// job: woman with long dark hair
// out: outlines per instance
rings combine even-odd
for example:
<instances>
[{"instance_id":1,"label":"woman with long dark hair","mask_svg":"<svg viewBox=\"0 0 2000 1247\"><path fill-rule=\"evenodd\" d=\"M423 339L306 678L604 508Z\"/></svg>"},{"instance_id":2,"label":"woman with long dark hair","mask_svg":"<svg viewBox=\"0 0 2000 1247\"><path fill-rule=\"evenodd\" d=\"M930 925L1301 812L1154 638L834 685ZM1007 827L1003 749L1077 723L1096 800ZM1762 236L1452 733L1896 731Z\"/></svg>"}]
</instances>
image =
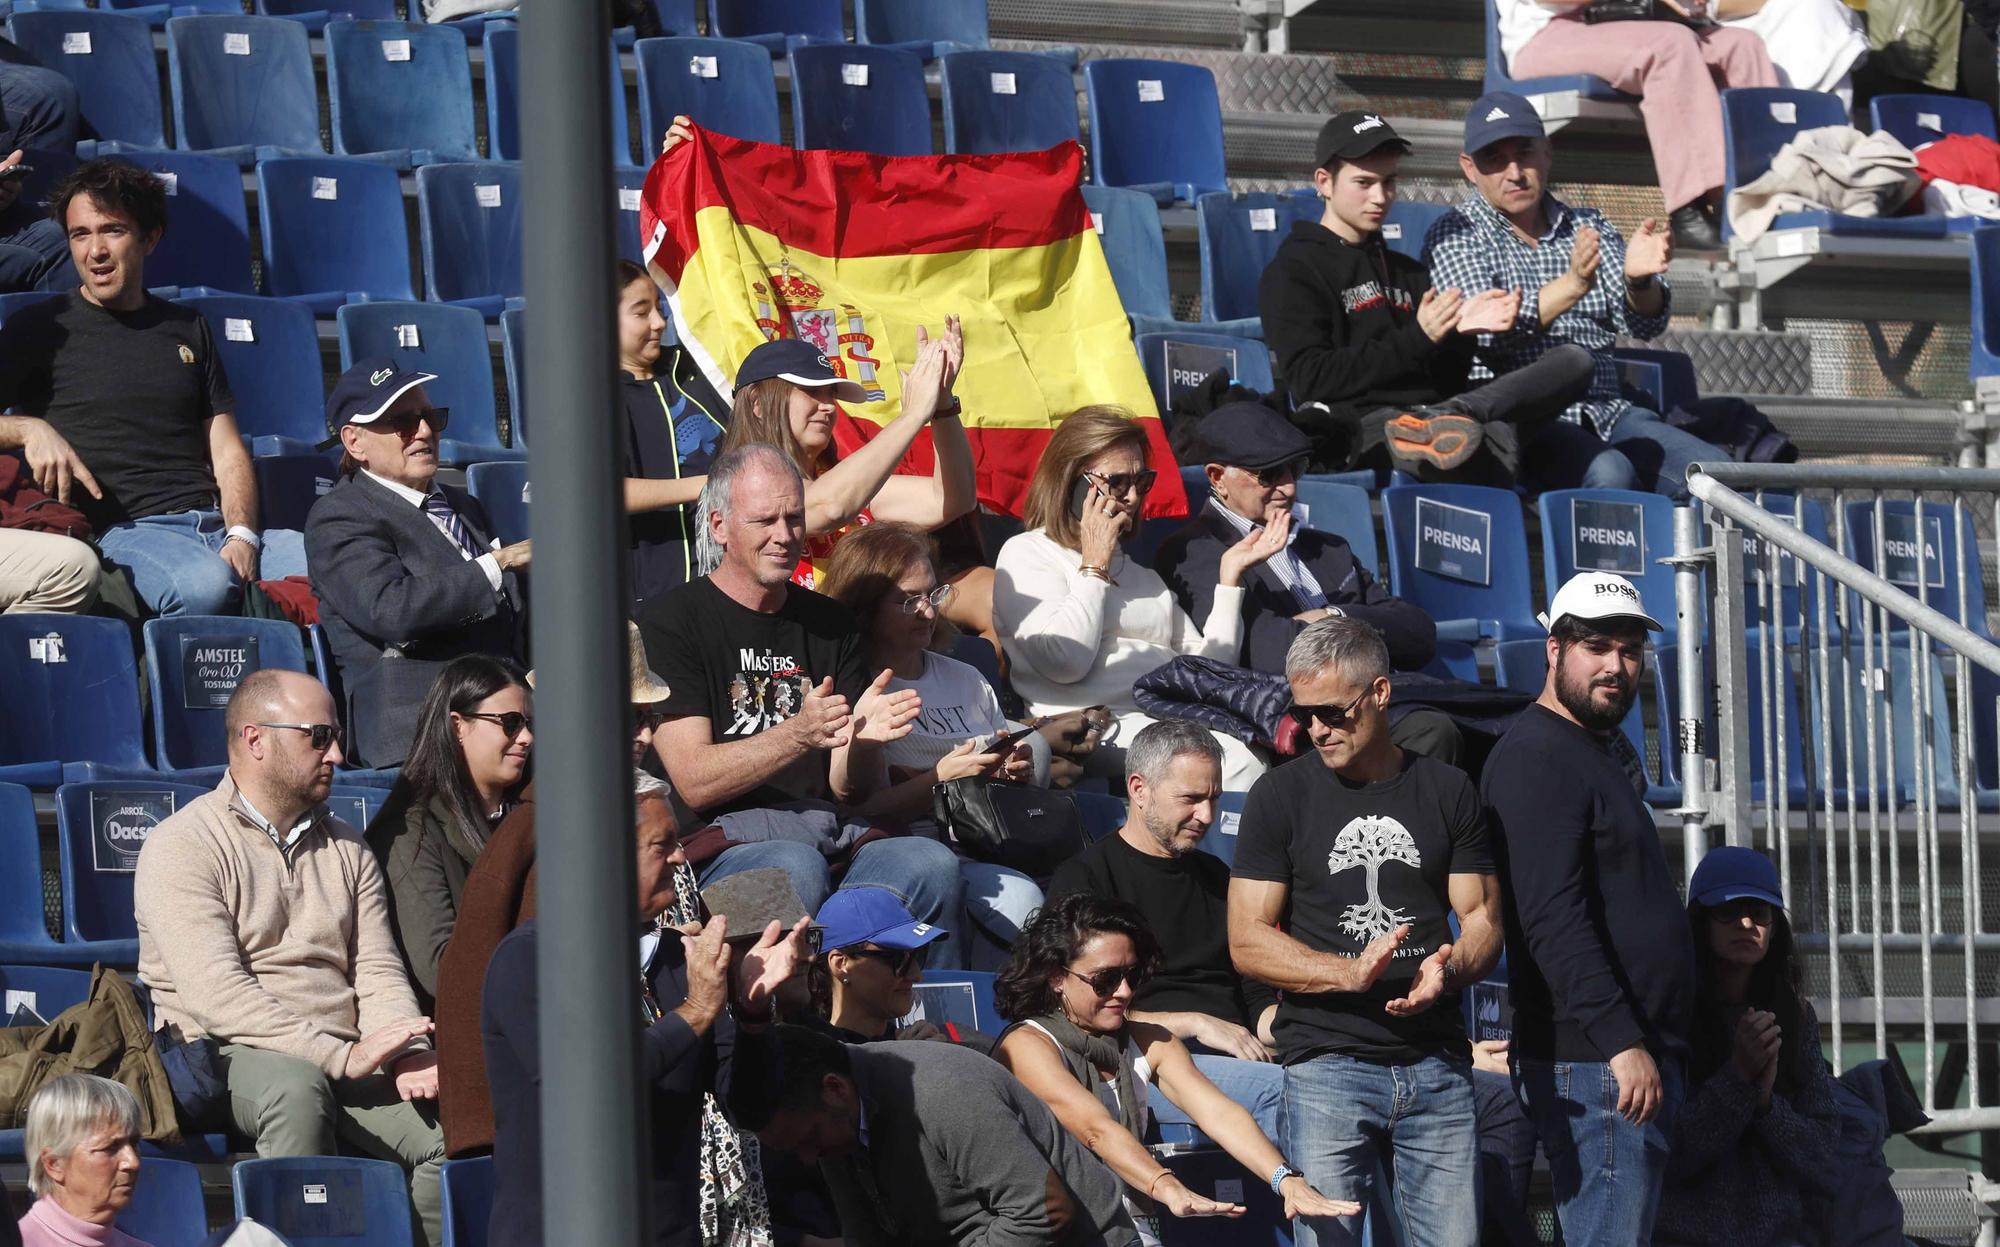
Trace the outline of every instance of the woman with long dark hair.
<instances>
[{"instance_id":1,"label":"woman with long dark hair","mask_svg":"<svg viewBox=\"0 0 2000 1247\"><path fill-rule=\"evenodd\" d=\"M419 712L412 746L394 790L368 829L367 838L382 863L390 895L392 924L424 1013L429 1014L436 993L438 964L453 930L466 877L494 829L525 786L534 736L531 691L520 668L506 659L466 654L447 665L432 685Z\"/></svg>"},{"instance_id":2,"label":"woman with long dark hair","mask_svg":"<svg viewBox=\"0 0 2000 1247\"><path fill-rule=\"evenodd\" d=\"M1196 1068L1184 1044L1164 1027L1127 1019L1132 995L1157 967L1162 953L1139 911L1125 902L1083 892L1063 896L1041 908L1015 943L1010 961L995 981L995 1009L1013 1023L993 1054L1051 1109L1065 1129L1100 1158L1125 1184L1126 1201L1145 1244L1158 1243L1157 1215L1241 1217L1245 1206L1207 1198L1189 1189L1146 1148L1149 1088L1156 1085L1193 1123L1247 1169L1253 1180L1269 1183L1284 1200L1286 1216L1356 1217L1359 1204L1325 1198L1289 1166L1246 1109L1229 1099Z\"/></svg>"},{"instance_id":3,"label":"woman with long dark hair","mask_svg":"<svg viewBox=\"0 0 2000 1247\"><path fill-rule=\"evenodd\" d=\"M1687 1097L1679 1111L1653 1240L1656 1247L1701 1247L1725 1241L1736 1247L1813 1247L1833 1241L1826 1213L1837 1191L1840 1168L1834 1161L1839 1127L1815 1015L1803 993L1801 968L1774 864L1749 847L1721 847L1704 857L1690 881L1688 913L1696 952L1698 996Z\"/></svg>"}]
</instances>

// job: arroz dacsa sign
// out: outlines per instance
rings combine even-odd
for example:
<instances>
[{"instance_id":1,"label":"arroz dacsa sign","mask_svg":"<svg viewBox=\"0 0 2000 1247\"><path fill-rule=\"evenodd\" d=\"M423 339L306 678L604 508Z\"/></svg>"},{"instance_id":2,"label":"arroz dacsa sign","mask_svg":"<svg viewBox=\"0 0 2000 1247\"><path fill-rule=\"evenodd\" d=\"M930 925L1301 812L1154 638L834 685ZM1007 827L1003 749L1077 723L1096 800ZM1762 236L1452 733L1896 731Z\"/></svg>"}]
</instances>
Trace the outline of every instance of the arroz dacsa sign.
<instances>
[{"instance_id":1,"label":"arroz dacsa sign","mask_svg":"<svg viewBox=\"0 0 2000 1247\"><path fill-rule=\"evenodd\" d=\"M1417 532L1415 563L1419 570L1483 586L1491 584L1492 516L1486 512L1453 505L1426 498L1418 498L1415 503L1415 525Z\"/></svg>"},{"instance_id":2,"label":"arroz dacsa sign","mask_svg":"<svg viewBox=\"0 0 2000 1247\"><path fill-rule=\"evenodd\" d=\"M175 794L168 790L129 789L117 791L92 791L90 805L93 869L100 873L131 873L135 871L140 853L153 829L172 815L176 808Z\"/></svg>"}]
</instances>

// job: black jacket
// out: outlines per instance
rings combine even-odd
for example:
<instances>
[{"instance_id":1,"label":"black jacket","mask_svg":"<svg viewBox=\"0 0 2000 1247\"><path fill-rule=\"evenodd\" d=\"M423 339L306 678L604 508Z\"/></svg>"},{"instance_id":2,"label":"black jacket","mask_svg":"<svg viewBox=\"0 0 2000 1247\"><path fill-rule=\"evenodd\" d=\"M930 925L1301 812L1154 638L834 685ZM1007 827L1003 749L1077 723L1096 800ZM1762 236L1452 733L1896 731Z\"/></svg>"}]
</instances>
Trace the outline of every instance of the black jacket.
<instances>
[{"instance_id":1,"label":"black jacket","mask_svg":"<svg viewBox=\"0 0 2000 1247\"><path fill-rule=\"evenodd\" d=\"M1372 624L1384 634L1394 668L1420 670L1435 654L1436 632L1434 621L1420 608L1395 597L1358 562L1342 537L1304 528L1293 538L1292 553L1316 578L1330 605ZM1212 500L1184 526L1164 540L1152 563L1190 619L1205 619L1212 606L1222 554L1239 539ZM1291 617L1300 612L1291 592L1266 562L1252 569L1252 580L1245 586L1243 641L1237 664L1263 673L1283 673L1286 650L1304 626Z\"/></svg>"},{"instance_id":2,"label":"black jacket","mask_svg":"<svg viewBox=\"0 0 2000 1247\"><path fill-rule=\"evenodd\" d=\"M706 474L726 429L730 410L681 348L672 347L655 376L642 380L620 373L624 431L625 470L629 476L650 479L676 479ZM638 604L689 581L696 573L694 545L696 506L690 504L630 515L628 519L631 553L631 598Z\"/></svg>"},{"instance_id":3,"label":"black jacket","mask_svg":"<svg viewBox=\"0 0 2000 1247\"><path fill-rule=\"evenodd\" d=\"M1433 343L1417 323L1416 308L1432 283L1423 265L1386 247L1378 233L1361 245L1350 244L1316 221L1298 221L1260 279L1259 306L1266 342L1277 357L1281 385L1299 408L1313 402L1327 405L1333 426L1351 429L1366 412L1385 407L1435 403L1463 391L1472 357L1473 337L1452 333L1443 344ZM1318 442L1332 430L1311 427L1312 412L1300 416ZM1316 455L1321 462L1340 463L1340 455Z\"/></svg>"}]
</instances>

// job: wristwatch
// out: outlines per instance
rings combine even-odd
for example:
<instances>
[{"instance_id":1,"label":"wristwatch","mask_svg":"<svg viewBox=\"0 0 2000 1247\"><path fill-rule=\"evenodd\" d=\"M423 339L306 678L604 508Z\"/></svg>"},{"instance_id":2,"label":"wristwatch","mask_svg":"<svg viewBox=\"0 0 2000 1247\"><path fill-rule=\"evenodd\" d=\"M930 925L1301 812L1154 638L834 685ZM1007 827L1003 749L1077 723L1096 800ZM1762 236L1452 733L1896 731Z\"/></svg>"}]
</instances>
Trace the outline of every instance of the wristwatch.
<instances>
[{"instance_id":1,"label":"wristwatch","mask_svg":"<svg viewBox=\"0 0 2000 1247\"><path fill-rule=\"evenodd\" d=\"M1281 1163L1273 1173L1270 1180L1270 1184L1274 1194L1279 1193L1282 1182L1289 1177L1296 1176L1303 1176L1300 1171L1292 1167L1287 1163Z\"/></svg>"}]
</instances>

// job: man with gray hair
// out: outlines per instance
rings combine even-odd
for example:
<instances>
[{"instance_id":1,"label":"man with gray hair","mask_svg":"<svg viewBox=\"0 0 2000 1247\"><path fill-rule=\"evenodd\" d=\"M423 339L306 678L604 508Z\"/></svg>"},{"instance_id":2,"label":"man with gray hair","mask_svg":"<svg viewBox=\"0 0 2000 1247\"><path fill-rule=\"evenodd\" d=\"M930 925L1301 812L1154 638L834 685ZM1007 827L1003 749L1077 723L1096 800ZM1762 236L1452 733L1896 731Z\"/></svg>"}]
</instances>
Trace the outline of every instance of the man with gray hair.
<instances>
[{"instance_id":1,"label":"man with gray hair","mask_svg":"<svg viewBox=\"0 0 2000 1247\"><path fill-rule=\"evenodd\" d=\"M785 870L808 910L815 912L831 889L830 868L845 866L843 886L882 886L895 893L918 919L961 932L963 890L955 854L939 840L881 836L874 826L845 814L888 777L881 746L910 732L921 703L915 690L889 691L890 670L873 675L865 668L862 630L845 606L791 581L807 536L804 483L790 458L776 447L754 443L734 448L712 463L704 491L705 534L720 555L712 572L649 600L638 619L649 666L670 689L652 744L676 792L703 822L683 843L703 885L752 868ZM939 963L957 964L948 950Z\"/></svg>"},{"instance_id":2,"label":"man with gray hair","mask_svg":"<svg viewBox=\"0 0 2000 1247\"><path fill-rule=\"evenodd\" d=\"M1185 720L1161 719L1140 730L1126 750L1128 818L1116 835L1103 838L1058 869L1048 889L1049 901L1070 893L1089 893L1126 901L1139 910L1161 945L1162 961L1156 973L1135 991L1133 1017L1165 1027L1188 1043L1198 1068L1229 1097L1249 1110L1267 1136L1276 1137L1283 1070L1271 1062L1269 1027L1277 1002L1270 986L1242 977L1232 965L1227 933L1228 868L1218 857L1196 850L1216 820L1221 786L1221 748L1207 729ZM1156 1102L1155 1117L1164 1123L1187 1122L1176 1106Z\"/></svg>"},{"instance_id":3,"label":"man with gray hair","mask_svg":"<svg viewBox=\"0 0 2000 1247\"><path fill-rule=\"evenodd\" d=\"M1338 616L1311 624L1294 640L1285 663L1297 720L1314 750L1260 777L1245 803L1229 897L1229 942L1236 968L1283 991L1273 1030L1284 1066L1285 1152L1312 1186L1335 1198L1373 1203L1378 1172L1387 1172L1410 1247L1473 1247L1480 1235L1476 1117L1469 1048L1454 992L1488 973L1500 953L1500 900L1481 802L1470 780L1457 769L1397 747L1387 722L1389 658L1380 633L1362 620ZM1299 1219L1295 1236L1301 1245L1360 1243L1360 1218ZM1455 911L1461 932L1454 941L1447 921Z\"/></svg>"}]
</instances>

